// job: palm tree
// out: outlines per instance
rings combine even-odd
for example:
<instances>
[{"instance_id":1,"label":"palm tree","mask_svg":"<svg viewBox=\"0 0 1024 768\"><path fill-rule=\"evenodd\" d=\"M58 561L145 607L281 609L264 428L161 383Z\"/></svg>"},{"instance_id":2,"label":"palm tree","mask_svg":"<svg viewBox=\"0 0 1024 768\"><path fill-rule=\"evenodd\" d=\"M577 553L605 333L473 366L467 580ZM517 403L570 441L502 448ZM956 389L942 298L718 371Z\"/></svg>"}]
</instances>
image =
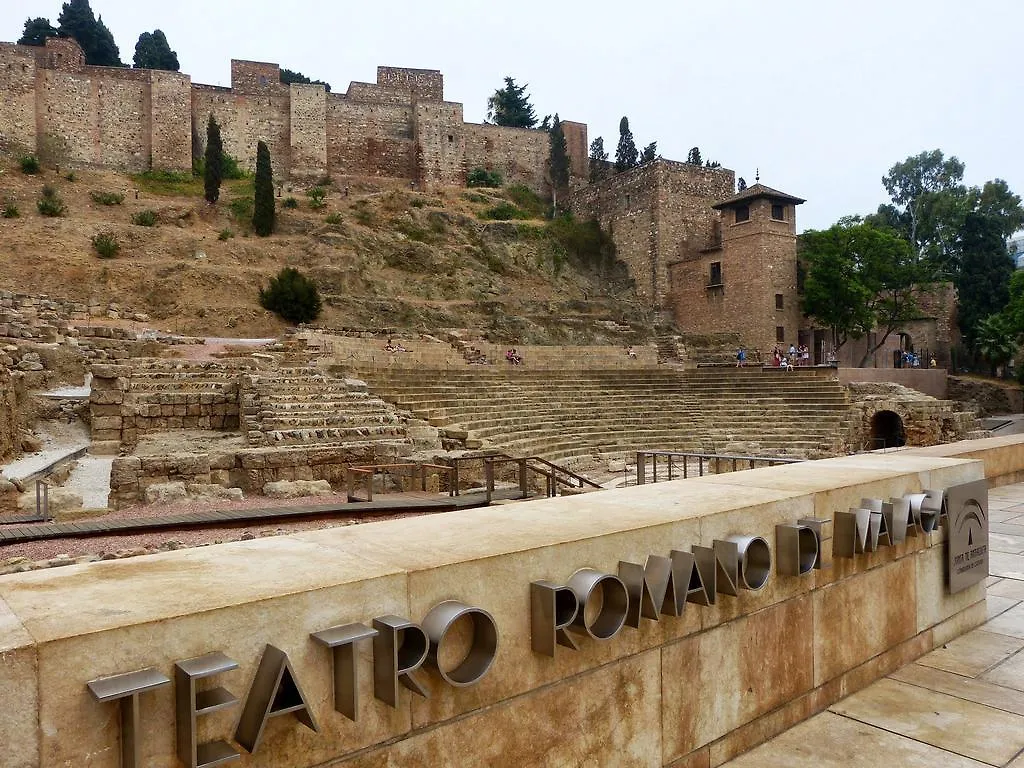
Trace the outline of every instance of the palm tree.
<instances>
[{"instance_id":1,"label":"palm tree","mask_svg":"<svg viewBox=\"0 0 1024 768\"><path fill-rule=\"evenodd\" d=\"M989 316L978 322L975 331L975 348L979 355L989 363L992 376L996 376L998 368L1007 364L1013 357L1017 350L1017 341L1008 321L1003 315L995 314Z\"/></svg>"}]
</instances>

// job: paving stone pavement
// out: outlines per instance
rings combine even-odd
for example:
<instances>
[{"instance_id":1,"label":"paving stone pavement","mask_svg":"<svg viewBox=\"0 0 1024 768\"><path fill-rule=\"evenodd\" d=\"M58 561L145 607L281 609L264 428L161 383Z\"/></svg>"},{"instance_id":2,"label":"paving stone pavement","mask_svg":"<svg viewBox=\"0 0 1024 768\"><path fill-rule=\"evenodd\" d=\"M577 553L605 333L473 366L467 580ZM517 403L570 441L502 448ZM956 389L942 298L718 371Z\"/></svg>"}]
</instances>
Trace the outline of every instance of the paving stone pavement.
<instances>
[{"instance_id":1,"label":"paving stone pavement","mask_svg":"<svg viewBox=\"0 0 1024 768\"><path fill-rule=\"evenodd\" d=\"M972 767L1024 768L1024 483L994 488L989 493L991 526L987 623L950 642L739 757L724 764L730 768L819 768L826 765L848 768L873 768L879 766L963 768Z\"/></svg>"}]
</instances>

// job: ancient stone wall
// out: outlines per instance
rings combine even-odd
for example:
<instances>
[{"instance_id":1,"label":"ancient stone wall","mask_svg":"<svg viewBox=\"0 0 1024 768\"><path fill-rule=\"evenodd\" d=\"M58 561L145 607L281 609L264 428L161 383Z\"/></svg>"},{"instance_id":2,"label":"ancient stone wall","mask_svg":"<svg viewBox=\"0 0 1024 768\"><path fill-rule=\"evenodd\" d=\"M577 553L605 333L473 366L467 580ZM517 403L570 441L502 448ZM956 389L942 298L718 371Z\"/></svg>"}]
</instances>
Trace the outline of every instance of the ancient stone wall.
<instances>
[{"instance_id":1,"label":"ancient stone wall","mask_svg":"<svg viewBox=\"0 0 1024 768\"><path fill-rule=\"evenodd\" d=\"M0 91L3 95L0 105L0 149L17 152L34 152L37 143L36 124L36 90L37 68L35 56L26 47L0 43Z\"/></svg>"},{"instance_id":2,"label":"ancient stone wall","mask_svg":"<svg viewBox=\"0 0 1024 768\"><path fill-rule=\"evenodd\" d=\"M238 161L240 166L252 172L255 168L257 143L262 140L268 145L275 179L288 176L291 145L289 136L290 120L290 88L278 84L274 87L266 87L260 94L252 93L255 87L241 93L205 86L197 86L192 88L192 120L195 127L194 135L199 153L205 151L207 121L211 112L220 126L224 150Z\"/></svg>"},{"instance_id":3,"label":"ancient stone wall","mask_svg":"<svg viewBox=\"0 0 1024 768\"><path fill-rule=\"evenodd\" d=\"M13 379L10 371L4 366L0 364L0 459L10 456L15 452L17 437L17 428L15 391Z\"/></svg>"},{"instance_id":4,"label":"ancient stone wall","mask_svg":"<svg viewBox=\"0 0 1024 768\"><path fill-rule=\"evenodd\" d=\"M413 110L409 104L385 104L354 101L335 94L328 94L326 98L326 147L328 166L331 174L378 176L409 178L416 178L416 153L413 135Z\"/></svg>"},{"instance_id":5,"label":"ancient stone wall","mask_svg":"<svg viewBox=\"0 0 1024 768\"><path fill-rule=\"evenodd\" d=\"M44 49L0 43L0 146L38 152L47 162L141 171L153 168L186 172L205 147L206 123L212 113L220 124L225 150L250 171L254 169L257 141L264 140L270 149L275 177L316 177L325 174L405 178L426 185L463 184L467 167L492 167L502 171L509 181L524 183L542 193L549 143L546 132L464 125L462 104L444 101L443 76L438 70L378 67L376 83L352 82L345 94L326 94L322 86L280 84L280 67L274 63L231 60L231 88L192 84L187 74L86 66L80 47L72 40L50 40ZM586 125L564 122L574 176L584 178L587 165Z\"/></svg>"},{"instance_id":6,"label":"ancient stone wall","mask_svg":"<svg viewBox=\"0 0 1024 768\"><path fill-rule=\"evenodd\" d=\"M132 367L120 365L94 365L90 403L92 438L94 442L135 444L143 434L173 430L237 430L239 426L239 386L235 372L214 369L194 377L169 375L158 382L175 384L173 388L149 386L150 380L144 377L134 377Z\"/></svg>"},{"instance_id":7,"label":"ancient stone wall","mask_svg":"<svg viewBox=\"0 0 1024 768\"><path fill-rule=\"evenodd\" d=\"M111 491L109 502L114 509L134 504L145 498L147 487L172 482L212 484L241 489L245 495L262 495L264 485L270 482L303 480L307 481L326 480L339 492L346 488L347 467L395 462L394 448L377 442L339 446L256 448L220 453L193 453L158 456L128 456L114 459L111 472Z\"/></svg>"},{"instance_id":8,"label":"ancient stone wall","mask_svg":"<svg viewBox=\"0 0 1024 768\"><path fill-rule=\"evenodd\" d=\"M418 182L424 188L441 185L461 185L465 184L466 170L465 166L466 148L462 104L451 102L416 102L414 106L414 131L417 163L419 175Z\"/></svg>"},{"instance_id":9,"label":"ancient stone wall","mask_svg":"<svg viewBox=\"0 0 1024 768\"><path fill-rule=\"evenodd\" d=\"M416 100L443 101L443 74L437 70L416 69L379 66L377 70L377 85L387 90L407 92Z\"/></svg>"},{"instance_id":10,"label":"ancient stone wall","mask_svg":"<svg viewBox=\"0 0 1024 768\"><path fill-rule=\"evenodd\" d=\"M546 132L537 130L513 128L484 124L466 123L465 127L465 172L480 168L499 172L506 183L522 183L539 192L546 191L545 167L549 154L549 138Z\"/></svg>"}]
</instances>

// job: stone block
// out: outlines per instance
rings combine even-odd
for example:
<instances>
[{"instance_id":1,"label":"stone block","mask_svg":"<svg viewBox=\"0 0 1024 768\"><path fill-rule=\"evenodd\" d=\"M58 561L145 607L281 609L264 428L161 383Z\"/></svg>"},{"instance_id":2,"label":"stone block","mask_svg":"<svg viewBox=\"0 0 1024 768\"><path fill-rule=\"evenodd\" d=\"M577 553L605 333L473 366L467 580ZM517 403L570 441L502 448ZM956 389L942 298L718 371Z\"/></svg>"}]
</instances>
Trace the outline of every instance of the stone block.
<instances>
[{"instance_id":1,"label":"stone block","mask_svg":"<svg viewBox=\"0 0 1024 768\"><path fill-rule=\"evenodd\" d=\"M917 631L916 569L913 557L906 557L890 564L861 573L814 592L814 657L815 685L820 685L889 648L915 635Z\"/></svg>"},{"instance_id":2,"label":"stone block","mask_svg":"<svg viewBox=\"0 0 1024 768\"><path fill-rule=\"evenodd\" d=\"M325 481L284 480L267 483L263 486L263 494L272 498L295 498L307 496L334 494L329 484Z\"/></svg>"},{"instance_id":3,"label":"stone block","mask_svg":"<svg viewBox=\"0 0 1024 768\"><path fill-rule=\"evenodd\" d=\"M142 463L140 458L136 457L122 457L116 459L112 462L110 476L110 483L112 487L119 487L130 486L137 483L142 470Z\"/></svg>"},{"instance_id":4,"label":"stone block","mask_svg":"<svg viewBox=\"0 0 1024 768\"><path fill-rule=\"evenodd\" d=\"M147 503L154 504L166 504L184 500L188 497L184 482L164 482L151 484L146 487L144 497Z\"/></svg>"},{"instance_id":5,"label":"stone block","mask_svg":"<svg viewBox=\"0 0 1024 768\"><path fill-rule=\"evenodd\" d=\"M814 629L813 602L806 596L786 601L669 646L663 650L663 761L667 763L717 739L764 714L809 692L814 686ZM716 692L714 698L698 694L713 688Z\"/></svg>"},{"instance_id":6,"label":"stone block","mask_svg":"<svg viewBox=\"0 0 1024 768\"><path fill-rule=\"evenodd\" d=\"M122 418L119 416L102 416L92 419L92 428L94 431L115 430L119 431L122 426Z\"/></svg>"},{"instance_id":7,"label":"stone block","mask_svg":"<svg viewBox=\"0 0 1024 768\"><path fill-rule=\"evenodd\" d=\"M37 671L37 652L30 635L5 602L0 598L0 679L4 693L4 710L0 720L0 739L4 752L4 764L14 768L35 768L40 765L39 739L37 715L39 702Z\"/></svg>"}]
</instances>

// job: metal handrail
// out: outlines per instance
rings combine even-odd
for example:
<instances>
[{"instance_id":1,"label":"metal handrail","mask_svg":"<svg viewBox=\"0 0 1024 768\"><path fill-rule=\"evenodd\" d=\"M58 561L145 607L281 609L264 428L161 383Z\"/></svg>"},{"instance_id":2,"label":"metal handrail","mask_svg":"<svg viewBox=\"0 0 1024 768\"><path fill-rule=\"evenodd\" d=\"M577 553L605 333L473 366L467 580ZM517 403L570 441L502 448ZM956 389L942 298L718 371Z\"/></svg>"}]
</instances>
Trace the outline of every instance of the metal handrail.
<instances>
[{"instance_id":1,"label":"metal handrail","mask_svg":"<svg viewBox=\"0 0 1024 768\"><path fill-rule=\"evenodd\" d=\"M427 469L452 474L452 467L427 463L399 463L397 464L386 464L356 467L348 467L346 471L347 495L348 502L359 501L373 501L373 478L380 471L403 469L411 469L414 471L408 476L415 477L415 471L419 470L421 491L427 491ZM356 495L357 490L356 486L358 477L367 478L365 499L359 499ZM453 484L449 483L449 496L454 496L453 489Z\"/></svg>"},{"instance_id":2,"label":"metal handrail","mask_svg":"<svg viewBox=\"0 0 1024 768\"><path fill-rule=\"evenodd\" d=\"M741 462L748 462L751 470L757 462L769 466L797 463L804 461L804 459L788 457L776 457L754 456L661 450L651 450L636 452L636 485L646 484L646 457L652 458L652 482L658 482L657 461L658 457L668 457L668 480L673 480L673 461L682 457L683 479L689 478L689 459L698 459L698 477L704 477L704 463L727 461L732 462L732 471L737 471Z\"/></svg>"},{"instance_id":3,"label":"metal handrail","mask_svg":"<svg viewBox=\"0 0 1024 768\"><path fill-rule=\"evenodd\" d=\"M454 495L459 495L459 468L463 462L480 461L484 464L485 488L489 502L493 489L493 470L495 464L514 463L519 465L519 484L525 499L529 494L526 481L527 471L531 471L547 479L546 495L550 497L557 495L557 486L561 484L571 488L588 486L600 490L600 485L565 468L539 457L513 457L501 451L482 455L447 459L450 463L454 472L453 485ZM535 466L531 462L543 465Z\"/></svg>"}]
</instances>

